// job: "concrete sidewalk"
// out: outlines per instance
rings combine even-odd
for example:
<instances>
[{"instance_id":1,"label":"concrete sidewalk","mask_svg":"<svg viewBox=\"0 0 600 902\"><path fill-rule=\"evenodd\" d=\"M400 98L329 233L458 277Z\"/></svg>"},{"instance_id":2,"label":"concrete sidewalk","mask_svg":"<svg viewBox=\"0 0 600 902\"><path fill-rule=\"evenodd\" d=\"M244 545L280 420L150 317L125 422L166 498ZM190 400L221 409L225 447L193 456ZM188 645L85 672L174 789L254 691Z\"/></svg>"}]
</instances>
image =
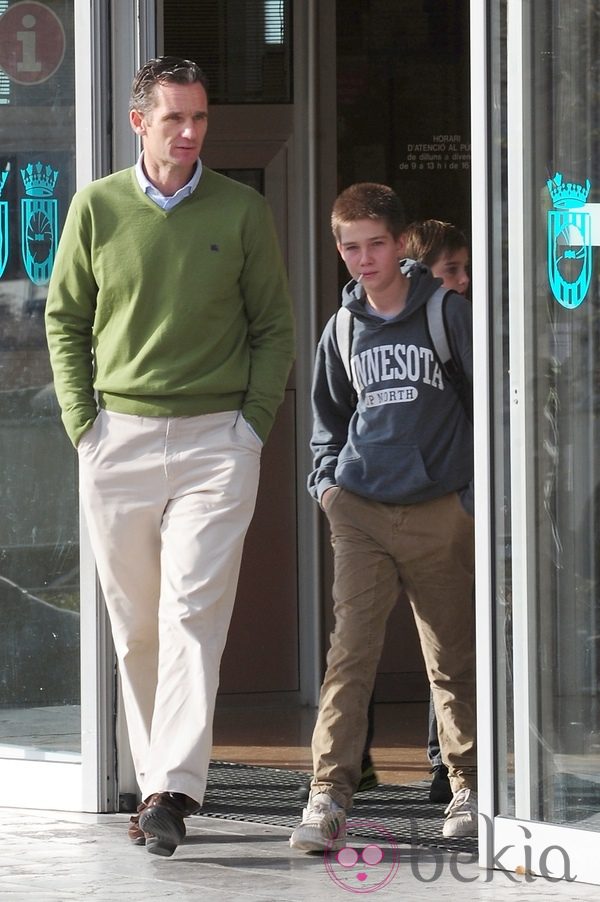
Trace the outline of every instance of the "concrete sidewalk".
<instances>
[{"instance_id":1,"label":"concrete sidewalk","mask_svg":"<svg viewBox=\"0 0 600 902\"><path fill-rule=\"evenodd\" d=\"M366 843L381 861L367 865L359 861L342 867L333 856L305 855L288 848L289 828L196 816L188 819L188 836L171 859L160 858L130 844L126 836L128 814L99 815L49 812L0 808L0 899L12 902L67 902L74 900L145 902L157 900L200 900L204 902L236 902L241 899L256 902L315 902L350 899L359 895L381 902L391 900L468 902L510 900L598 899L599 887L580 884L552 883L540 877L530 878L480 870L468 853L449 853L434 849L388 844L350 841L362 857Z\"/></svg>"}]
</instances>

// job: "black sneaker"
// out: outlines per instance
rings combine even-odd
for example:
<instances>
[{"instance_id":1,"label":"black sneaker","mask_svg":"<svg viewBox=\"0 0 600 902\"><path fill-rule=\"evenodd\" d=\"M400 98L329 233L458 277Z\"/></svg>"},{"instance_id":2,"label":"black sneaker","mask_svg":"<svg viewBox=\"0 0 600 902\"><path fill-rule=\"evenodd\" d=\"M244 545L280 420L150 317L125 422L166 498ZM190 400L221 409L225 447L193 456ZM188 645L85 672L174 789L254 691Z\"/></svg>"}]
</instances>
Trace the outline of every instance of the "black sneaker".
<instances>
[{"instance_id":1,"label":"black sneaker","mask_svg":"<svg viewBox=\"0 0 600 902\"><path fill-rule=\"evenodd\" d=\"M363 760L361 777L356 792L358 793L368 791L377 787L378 785L378 778L373 763L369 760L364 762Z\"/></svg>"},{"instance_id":2,"label":"black sneaker","mask_svg":"<svg viewBox=\"0 0 600 902\"><path fill-rule=\"evenodd\" d=\"M453 799L453 795L448 776L448 768L443 764L433 767L431 771L433 775L429 791L429 799L431 802L448 804Z\"/></svg>"}]
</instances>

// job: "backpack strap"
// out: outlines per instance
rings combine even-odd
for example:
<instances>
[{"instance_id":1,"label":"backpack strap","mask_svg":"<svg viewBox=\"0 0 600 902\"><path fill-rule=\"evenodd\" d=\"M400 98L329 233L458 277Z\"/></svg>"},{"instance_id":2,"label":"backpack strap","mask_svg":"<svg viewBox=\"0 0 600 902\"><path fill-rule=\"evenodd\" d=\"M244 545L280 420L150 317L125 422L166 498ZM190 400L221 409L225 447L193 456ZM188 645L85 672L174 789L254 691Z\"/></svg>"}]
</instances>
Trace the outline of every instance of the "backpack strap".
<instances>
[{"instance_id":1,"label":"backpack strap","mask_svg":"<svg viewBox=\"0 0 600 902\"><path fill-rule=\"evenodd\" d=\"M346 372L349 383L353 386L353 379L350 360L354 320L352 313L345 307L340 307L335 315L335 335L339 353Z\"/></svg>"},{"instance_id":2,"label":"backpack strap","mask_svg":"<svg viewBox=\"0 0 600 902\"><path fill-rule=\"evenodd\" d=\"M434 349L444 370L453 359L447 336L444 319L443 308L444 299L449 292L442 286L438 287L426 302L426 312L428 328L434 347Z\"/></svg>"},{"instance_id":3,"label":"backpack strap","mask_svg":"<svg viewBox=\"0 0 600 902\"><path fill-rule=\"evenodd\" d=\"M443 286L439 286L426 303L426 312L427 324L433 346L445 376L459 397L468 417L472 422L472 403L464 372L461 363L453 356L448 337L444 315L444 303L447 296L453 292L446 290Z\"/></svg>"}]
</instances>

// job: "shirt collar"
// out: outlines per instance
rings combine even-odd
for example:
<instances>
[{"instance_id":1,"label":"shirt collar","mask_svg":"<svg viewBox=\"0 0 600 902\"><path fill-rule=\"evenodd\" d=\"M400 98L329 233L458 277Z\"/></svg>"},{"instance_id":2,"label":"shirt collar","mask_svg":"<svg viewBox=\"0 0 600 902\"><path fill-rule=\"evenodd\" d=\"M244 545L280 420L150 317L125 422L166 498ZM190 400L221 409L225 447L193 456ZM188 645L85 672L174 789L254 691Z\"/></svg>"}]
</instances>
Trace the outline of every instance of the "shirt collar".
<instances>
[{"instance_id":1,"label":"shirt collar","mask_svg":"<svg viewBox=\"0 0 600 902\"><path fill-rule=\"evenodd\" d=\"M202 163L200 159L197 160L195 169L189 181L171 196L165 196L147 177L143 168L143 152L142 150L135 166L135 171L138 182L143 192L160 205L165 201L177 202L183 199L193 192L199 182L202 172Z\"/></svg>"}]
</instances>

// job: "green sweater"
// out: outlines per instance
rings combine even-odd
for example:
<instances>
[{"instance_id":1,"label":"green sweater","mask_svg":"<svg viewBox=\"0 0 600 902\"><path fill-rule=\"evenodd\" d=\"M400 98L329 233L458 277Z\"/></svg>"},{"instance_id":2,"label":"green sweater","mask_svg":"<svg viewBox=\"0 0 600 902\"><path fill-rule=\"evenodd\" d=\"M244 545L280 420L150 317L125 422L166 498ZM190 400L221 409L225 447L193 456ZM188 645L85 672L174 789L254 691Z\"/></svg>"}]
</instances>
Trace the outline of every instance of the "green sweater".
<instances>
[{"instance_id":1,"label":"green sweater","mask_svg":"<svg viewBox=\"0 0 600 902\"><path fill-rule=\"evenodd\" d=\"M93 422L99 405L113 411L148 416L187 416L239 409L263 441L267 437L283 394L293 357L293 323L286 275L268 206L258 192L205 168L195 192L166 213L141 191L133 167L90 184L74 196L64 225L50 282L46 310L46 327L55 388L67 432L74 445Z\"/></svg>"}]
</instances>

